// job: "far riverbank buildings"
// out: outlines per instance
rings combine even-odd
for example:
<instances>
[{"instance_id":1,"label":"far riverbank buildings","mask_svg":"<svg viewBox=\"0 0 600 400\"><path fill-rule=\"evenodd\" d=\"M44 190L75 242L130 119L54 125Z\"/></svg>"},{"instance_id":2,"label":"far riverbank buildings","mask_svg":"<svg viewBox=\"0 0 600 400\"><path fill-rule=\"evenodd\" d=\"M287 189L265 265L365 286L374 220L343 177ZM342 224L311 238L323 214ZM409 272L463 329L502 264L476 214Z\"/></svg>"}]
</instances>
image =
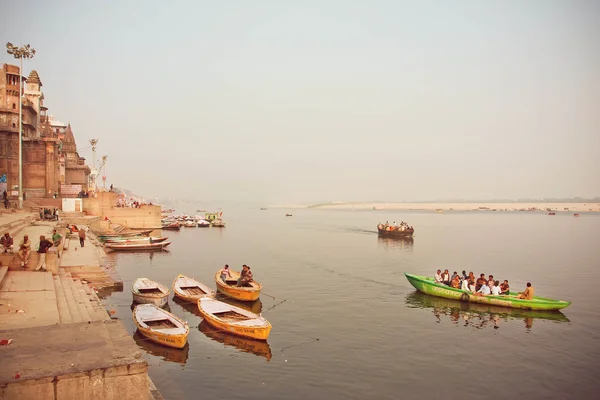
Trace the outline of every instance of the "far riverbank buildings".
<instances>
[{"instance_id":1,"label":"far riverbank buildings","mask_svg":"<svg viewBox=\"0 0 600 400\"><path fill-rule=\"evenodd\" d=\"M77 188L87 189L90 169L85 163L85 159L79 156L71 126L55 120L47 114L48 108L44 106L44 94L40 91L43 85L37 72L33 69L27 78L23 77L23 96L19 96L19 67L4 63L0 72L0 192L6 190L11 198L16 198L19 181L18 148L19 101L21 97L22 105L23 133L23 188L27 198L53 197L55 193L69 197L77 194Z\"/></svg>"}]
</instances>

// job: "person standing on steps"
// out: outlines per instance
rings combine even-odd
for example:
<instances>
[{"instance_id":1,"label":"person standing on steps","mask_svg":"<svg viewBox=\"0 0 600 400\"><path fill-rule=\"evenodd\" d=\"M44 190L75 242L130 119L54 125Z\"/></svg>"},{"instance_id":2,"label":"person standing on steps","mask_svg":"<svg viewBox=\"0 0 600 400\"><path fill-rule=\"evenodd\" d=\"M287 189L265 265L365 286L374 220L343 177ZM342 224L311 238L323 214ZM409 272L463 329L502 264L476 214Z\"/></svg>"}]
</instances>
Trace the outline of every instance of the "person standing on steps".
<instances>
[{"instance_id":1,"label":"person standing on steps","mask_svg":"<svg viewBox=\"0 0 600 400\"><path fill-rule=\"evenodd\" d=\"M79 237L80 245L83 249L85 243L86 235L85 230L83 229L79 229Z\"/></svg>"},{"instance_id":2,"label":"person standing on steps","mask_svg":"<svg viewBox=\"0 0 600 400\"><path fill-rule=\"evenodd\" d=\"M43 234L40 238L39 249L38 247L39 260L38 264L35 270L38 271L40 270L47 271L46 266L46 253L49 248L53 246L52 242L48 241Z\"/></svg>"},{"instance_id":3,"label":"person standing on steps","mask_svg":"<svg viewBox=\"0 0 600 400\"><path fill-rule=\"evenodd\" d=\"M21 267L26 268L30 254L31 248L31 242L28 237L28 235L24 235L24 236L19 245L19 249L18 253L19 257L21 260Z\"/></svg>"}]
</instances>

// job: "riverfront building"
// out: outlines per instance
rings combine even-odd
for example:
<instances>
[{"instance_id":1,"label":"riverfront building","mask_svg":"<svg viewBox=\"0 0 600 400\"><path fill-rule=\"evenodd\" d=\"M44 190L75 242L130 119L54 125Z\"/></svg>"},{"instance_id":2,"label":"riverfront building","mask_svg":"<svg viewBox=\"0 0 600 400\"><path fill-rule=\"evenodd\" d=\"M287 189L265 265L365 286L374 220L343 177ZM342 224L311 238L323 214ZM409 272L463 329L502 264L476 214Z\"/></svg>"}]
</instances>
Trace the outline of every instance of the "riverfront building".
<instances>
[{"instance_id":1,"label":"riverfront building","mask_svg":"<svg viewBox=\"0 0 600 400\"><path fill-rule=\"evenodd\" d=\"M66 197L74 197L81 190L87 190L90 169L85 163L85 159L78 154L74 136L70 124L65 124L47 115L48 108L44 105L44 95L41 90L42 82L37 71L32 70L27 78L23 77L23 96L19 96L19 67L4 63L0 72L0 192L6 190L11 200L16 200L18 193L19 174L18 151L19 101L21 97L23 128L23 189L28 199L37 198L52 197L56 194Z\"/></svg>"}]
</instances>

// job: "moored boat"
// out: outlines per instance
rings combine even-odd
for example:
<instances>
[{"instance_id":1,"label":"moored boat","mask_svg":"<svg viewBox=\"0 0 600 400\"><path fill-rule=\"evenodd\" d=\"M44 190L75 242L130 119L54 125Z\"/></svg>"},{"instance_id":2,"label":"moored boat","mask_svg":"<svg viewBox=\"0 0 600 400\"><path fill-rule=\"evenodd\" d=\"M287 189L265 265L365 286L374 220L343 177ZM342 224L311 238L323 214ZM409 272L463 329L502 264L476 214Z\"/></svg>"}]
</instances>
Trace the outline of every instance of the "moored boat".
<instances>
[{"instance_id":1,"label":"moored boat","mask_svg":"<svg viewBox=\"0 0 600 400\"><path fill-rule=\"evenodd\" d=\"M161 250L172 243L169 241L163 241L158 243L143 242L131 243L106 243L105 247L112 250L125 251L152 250Z\"/></svg>"},{"instance_id":2,"label":"moored boat","mask_svg":"<svg viewBox=\"0 0 600 400\"><path fill-rule=\"evenodd\" d=\"M271 330L271 324L262 316L217 300L213 298L205 297L198 300L198 309L207 323L225 332L241 336L259 340L266 340Z\"/></svg>"},{"instance_id":3,"label":"moored boat","mask_svg":"<svg viewBox=\"0 0 600 400\"><path fill-rule=\"evenodd\" d=\"M215 281L219 292L234 299L242 301L254 301L258 299L260 295L260 290L262 289L262 285L254 280L245 286L239 287L237 285L237 281L240 276L240 273L230 270L231 278L227 279L223 281L220 276L220 270L215 275Z\"/></svg>"},{"instance_id":4,"label":"moored boat","mask_svg":"<svg viewBox=\"0 0 600 400\"><path fill-rule=\"evenodd\" d=\"M161 307L165 306L168 301L168 297L170 293L169 289L163 285L147 278L138 278L132 285L131 291L132 291L134 302L142 304L152 304Z\"/></svg>"},{"instance_id":5,"label":"moored boat","mask_svg":"<svg viewBox=\"0 0 600 400\"><path fill-rule=\"evenodd\" d=\"M150 340L163 345L176 348L182 348L186 345L189 332L189 328L187 323L176 316L152 304L140 304L135 307L133 311L133 319L140 333Z\"/></svg>"},{"instance_id":6,"label":"moored boat","mask_svg":"<svg viewBox=\"0 0 600 400\"><path fill-rule=\"evenodd\" d=\"M112 233L100 234L96 236L101 240L105 240L114 238L135 237L140 237L149 236L152 231L153 230L143 230L139 231L128 231L116 233Z\"/></svg>"},{"instance_id":7,"label":"moored boat","mask_svg":"<svg viewBox=\"0 0 600 400\"><path fill-rule=\"evenodd\" d=\"M211 226L211 222L204 219L202 219L197 222L197 227L202 228L207 228Z\"/></svg>"},{"instance_id":8,"label":"moored boat","mask_svg":"<svg viewBox=\"0 0 600 400\"><path fill-rule=\"evenodd\" d=\"M206 285L194 279L181 274L179 274L173 282L172 286L175 296L188 301L195 302L202 297L207 296L215 296L216 292Z\"/></svg>"},{"instance_id":9,"label":"moored boat","mask_svg":"<svg viewBox=\"0 0 600 400\"><path fill-rule=\"evenodd\" d=\"M268 362L272 357L271 349L267 341L248 338L236 335L230 334L210 325L204 318L200 324L199 324L198 329L208 337L213 340L228 346L234 347L243 352L255 354L255 355L265 357Z\"/></svg>"},{"instance_id":10,"label":"moored boat","mask_svg":"<svg viewBox=\"0 0 600 400\"><path fill-rule=\"evenodd\" d=\"M491 295L485 296L476 296L469 292L436 283L432 277L419 276L406 273L404 274L413 287L423 293L434 296L466 302L485 304L496 306L522 309L529 310L536 310L553 311L562 309L570 305L571 302L552 299L535 296L532 300L520 299L512 292L507 295L503 295L495 296Z\"/></svg>"},{"instance_id":11,"label":"moored boat","mask_svg":"<svg viewBox=\"0 0 600 400\"><path fill-rule=\"evenodd\" d=\"M293 215L290 213L286 213L285 217L286 215L286 217L290 217Z\"/></svg>"},{"instance_id":12,"label":"moored boat","mask_svg":"<svg viewBox=\"0 0 600 400\"><path fill-rule=\"evenodd\" d=\"M165 230L179 230L181 229L181 225L177 222L172 222L174 223L164 224L162 225L162 229Z\"/></svg>"},{"instance_id":13,"label":"moored boat","mask_svg":"<svg viewBox=\"0 0 600 400\"><path fill-rule=\"evenodd\" d=\"M136 243L134 244L145 243L160 243L166 241L169 237L157 237L159 236L148 237L142 236L144 237L136 237L114 238L108 239L104 242L107 244L130 244Z\"/></svg>"},{"instance_id":14,"label":"moored boat","mask_svg":"<svg viewBox=\"0 0 600 400\"><path fill-rule=\"evenodd\" d=\"M196 227L196 223L195 220L191 219L186 219L184 223L184 226L187 227Z\"/></svg>"},{"instance_id":15,"label":"moored boat","mask_svg":"<svg viewBox=\"0 0 600 400\"><path fill-rule=\"evenodd\" d=\"M225 227L225 221L224 223L221 219L217 219L212 221L212 226L215 227Z\"/></svg>"}]
</instances>

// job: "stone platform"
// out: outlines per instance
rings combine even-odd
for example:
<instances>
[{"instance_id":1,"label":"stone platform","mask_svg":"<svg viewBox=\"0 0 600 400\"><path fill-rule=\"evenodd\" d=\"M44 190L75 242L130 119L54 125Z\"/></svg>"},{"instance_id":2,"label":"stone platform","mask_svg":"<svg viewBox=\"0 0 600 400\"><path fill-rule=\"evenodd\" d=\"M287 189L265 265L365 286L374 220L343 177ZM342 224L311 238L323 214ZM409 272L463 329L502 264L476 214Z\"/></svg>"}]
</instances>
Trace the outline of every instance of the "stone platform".
<instances>
[{"instance_id":1,"label":"stone platform","mask_svg":"<svg viewBox=\"0 0 600 400\"><path fill-rule=\"evenodd\" d=\"M0 331L0 336L13 338L12 345L0 346L0 358L6 362L0 363L0 399L118 399L145 400L149 399L149 387L147 375L147 364L139 350L128 333L119 321L95 321L52 326L41 329L16 329Z\"/></svg>"}]
</instances>

